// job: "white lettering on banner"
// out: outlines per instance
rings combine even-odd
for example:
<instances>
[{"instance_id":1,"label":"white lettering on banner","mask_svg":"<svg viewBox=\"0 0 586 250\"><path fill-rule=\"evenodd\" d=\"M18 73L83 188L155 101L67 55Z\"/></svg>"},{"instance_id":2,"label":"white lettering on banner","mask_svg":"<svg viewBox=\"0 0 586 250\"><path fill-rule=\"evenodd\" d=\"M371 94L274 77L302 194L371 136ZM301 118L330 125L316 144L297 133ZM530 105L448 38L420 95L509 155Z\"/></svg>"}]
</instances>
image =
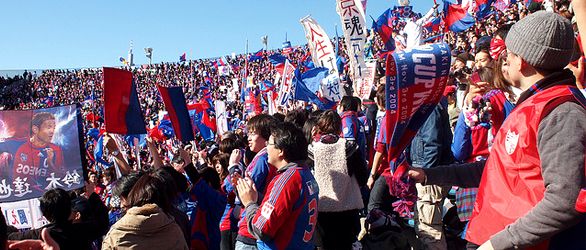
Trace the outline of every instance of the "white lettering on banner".
<instances>
[{"instance_id":1,"label":"white lettering on banner","mask_svg":"<svg viewBox=\"0 0 586 250\"><path fill-rule=\"evenodd\" d=\"M19 163L16 168L16 173L27 175L36 176L40 176L44 177L47 176L47 172L46 168L40 168L32 166L24 165Z\"/></svg>"},{"instance_id":2,"label":"white lettering on banner","mask_svg":"<svg viewBox=\"0 0 586 250\"><path fill-rule=\"evenodd\" d=\"M17 177L13 182L14 188L14 192L16 197L22 197L27 194L30 193L32 193L32 190L30 190L30 185L31 184L27 183L27 178L22 179L19 177Z\"/></svg>"},{"instance_id":3,"label":"white lettering on banner","mask_svg":"<svg viewBox=\"0 0 586 250\"><path fill-rule=\"evenodd\" d=\"M369 78L369 70L366 65L365 58L364 49L366 41L366 32L364 8L360 0L336 0L336 8L341 20L346 45L352 71L353 81L362 83L361 78ZM355 87L355 92L358 92Z\"/></svg>"},{"instance_id":4,"label":"white lettering on banner","mask_svg":"<svg viewBox=\"0 0 586 250\"><path fill-rule=\"evenodd\" d=\"M6 180L4 178L0 184L0 199L4 199L9 197L12 195L12 191L13 191L10 185L11 184L6 184Z\"/></svg>"},{"instance_id":5,"label":"white lettering on banner","mask_svg":"<svg viewBox=\"0 0 586 250\"><path fill-rule=\"evenodd\" d=\"M46 178L46 182L47 180L49 183L45 189L46 190L48 190L56 188L59 186L59 187L63 187L63 185L59 182L60 178L56 177L55 178L55 173L51 173L50 175L51 177Z\"/></svg>"},{"instance_id":6,"label":"white lettering on banner","mask_svg":"<svg viewBox=\"0 0 586 250\"><path fill-rule=\"evenodd\" d=\"M308 16L301 19L300 22L304 28L306 37L308 44L312 57L314 64L319 66L328 68L330 73L331 74L335 73L337 75L336 59L332 43L326 33L312 17Z\"/></svg>"},{"instance_id":7,"label":"white lettering on banner","mask_svg":"<svg viewBox=\"0 0 586 250\"><path fill-rule=\"evenodd\" d=\"M68 186L68 188L72 186L73 183L78 184L80 184L81 177L77 172L77 170L73 170L73 174L68 171L66 173L65 177L60 180Z\"/></svg>"},{"instance_id":8,"label":"white lettering on banner","mask_svg":"<svg viewBox=\"0 0 586 250\"><path fill-rule=\"evenodd\" d=\"M339 82L339 78L337 75L331 74L326 77L327 78L322 79L320 86L320 94L321 94L323 98L336 102L340 100L342 96L341 95Z\"/></svg>"}]
</instances>

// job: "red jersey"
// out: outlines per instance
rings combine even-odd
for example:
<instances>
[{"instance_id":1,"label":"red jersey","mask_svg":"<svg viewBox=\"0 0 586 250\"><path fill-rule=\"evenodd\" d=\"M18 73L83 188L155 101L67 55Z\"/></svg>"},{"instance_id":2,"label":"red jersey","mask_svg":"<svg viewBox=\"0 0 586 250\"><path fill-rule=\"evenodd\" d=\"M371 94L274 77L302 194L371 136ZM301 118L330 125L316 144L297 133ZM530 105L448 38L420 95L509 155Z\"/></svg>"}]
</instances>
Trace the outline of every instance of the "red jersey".
<instances>
[{"instance_id":1,"label":"red jersey","mask_svg":"<svg viewBox=\"0 0 586 250\"><path fill-rule=\"evenodd\" d=\"M36 147L29 141L19 147L14 156L13 175L13 179L20 177L22 179L27 178L27 182L31 184L31 188L39 190L44 190L46 183L46 178L51 176L51 173L63 172L64 165L63 154L60 147L51 143L44 147L40 148ZM52 162L49 162L47 151L49 148L53 150L54 154Z\"/></svg>"}]
</instances>

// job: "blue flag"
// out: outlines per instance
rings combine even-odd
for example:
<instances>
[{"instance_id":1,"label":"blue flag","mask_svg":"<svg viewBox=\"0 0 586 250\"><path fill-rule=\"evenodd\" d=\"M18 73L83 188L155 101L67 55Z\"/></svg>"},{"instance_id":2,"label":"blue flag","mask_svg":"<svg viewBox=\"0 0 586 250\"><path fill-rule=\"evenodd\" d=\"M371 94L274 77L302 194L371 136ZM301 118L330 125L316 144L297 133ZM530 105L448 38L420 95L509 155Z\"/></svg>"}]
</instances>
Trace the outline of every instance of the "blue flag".
<instances>
[{"instance_id":1,"label":"blue flag","mask_svg":"<svg viewBox=\"0 0 586 250\"><path fill-rule=\"evenodd\" d=\"M319 89L322 80L327 77L329 69L322 67L318 68L314 68L305 72L302 75L299 70L295 70L295 75L293 79L293 98L297 100L312 102L316 104L319 109L328 109L332 108L335 104L335 102L328 100L324 98L320 98L316 93Z\"/></svg>"}]
</instances>

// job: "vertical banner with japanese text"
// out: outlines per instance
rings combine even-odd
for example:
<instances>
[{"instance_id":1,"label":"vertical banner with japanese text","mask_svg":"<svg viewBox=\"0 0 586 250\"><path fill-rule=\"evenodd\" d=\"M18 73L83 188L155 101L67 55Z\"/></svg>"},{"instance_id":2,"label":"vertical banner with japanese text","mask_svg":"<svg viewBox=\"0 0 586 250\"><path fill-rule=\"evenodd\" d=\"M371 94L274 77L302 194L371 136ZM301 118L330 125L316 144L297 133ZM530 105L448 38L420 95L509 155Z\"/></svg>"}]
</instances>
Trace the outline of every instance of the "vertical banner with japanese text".
<instances>
[{"instance_id":1,"label":"vertical banner with japanese text","mask_svg":"<svg viewBox=\"0 0 586 250\"><path fill-rule=\"evenodd\" d=\"M362 99L369 99L371 92L373 88L376 68L376 62L375 60L371 60L367 62L366 63L366 72L361 79L356 79L353 83L354 95L361 98Z\"/></svg>"},{"instance_id":2,"label":"vertical banner with japanese text","mask_svg":"<svg viewBox=\"0 0 586 250\"><path fill-rule=\"evenodd\" d=\"M79 136L81 129L78 121L78 110L76 105L65 106L45 109L17 111L0 111L0 202L9 202L41 197L45 191L54 188L62 188L69 191L84 186Z\"/></svg>"},{"instance_id":3,"label":"vertical banner with japanese text","mask_svg":"<svg viewBox=\"0 0 586 250\"><path fill-rule=\"evenodd\" d=\"M331 71L328 73L338 75L336 64L336 57L332 43L327 34L317 22L310 16L306 16L300 20L300 22L304 28L305 34L312 57L314 64L319 66L328 68Z\"/></svg>"},{"instance_id":4,"label":"vertical banner with japanese text","mask_svg":"<svg viewBox=\"0 0 586 250\"><path fill-rule=\"evenodd\" d=\"M364 51L367 35L366 37L365 14L361 0L336 0L336 10L340 17L344 34L345 41L353 78L353 81L358 81L366 76L368 72L365 61L365 55Z\"/></svg>"}]
</instances>

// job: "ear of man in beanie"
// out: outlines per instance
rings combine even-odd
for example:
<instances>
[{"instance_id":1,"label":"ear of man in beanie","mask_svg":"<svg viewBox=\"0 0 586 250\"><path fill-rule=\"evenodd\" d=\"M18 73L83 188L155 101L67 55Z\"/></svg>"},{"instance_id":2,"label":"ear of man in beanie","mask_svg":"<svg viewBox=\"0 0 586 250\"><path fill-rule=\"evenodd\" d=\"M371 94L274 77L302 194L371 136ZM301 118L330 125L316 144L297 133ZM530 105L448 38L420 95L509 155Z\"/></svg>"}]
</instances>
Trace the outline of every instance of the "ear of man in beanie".
<instances>
[{"instance_id":1,"label":"ear of man in beanie","mask_svg":"<svg viewBox=\"0 0 586 250\"><path fill-rule=\"evenodd\" d=\"M574 48L574 33L570 21L563 17L557 14L544 11L538 11L522 19L511 27L505 42L508 50L519 56L530 65L536 68L550 70L561 69L568 65L573 54Z\"/></svg>"}]
</instances>

